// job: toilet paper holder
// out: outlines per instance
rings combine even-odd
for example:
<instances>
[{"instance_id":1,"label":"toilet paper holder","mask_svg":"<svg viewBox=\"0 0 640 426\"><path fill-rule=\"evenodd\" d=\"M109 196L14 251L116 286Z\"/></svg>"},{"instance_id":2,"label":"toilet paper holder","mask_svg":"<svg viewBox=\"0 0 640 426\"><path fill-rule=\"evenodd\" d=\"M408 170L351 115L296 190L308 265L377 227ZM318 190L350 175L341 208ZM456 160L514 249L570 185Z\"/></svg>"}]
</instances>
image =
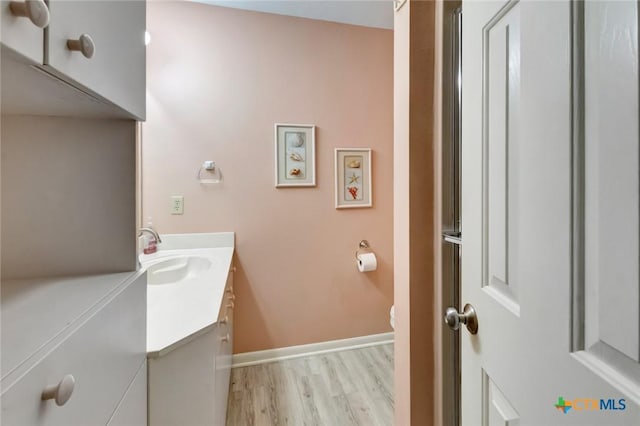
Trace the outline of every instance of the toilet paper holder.
<instances>
[{"instance_id":1,"label":"toilet paper holder","mask_svg":"<svg viewBox=\"0 0 640 426\"><path fill-rule=\"evenodd\" d=\"M366 240L361 240L358 246L359 247L356 251L355 254L355 258L358 259L358 255L365 250L371 251L370 250L370 246L368 241Z\"/></svg>"}]
</instances>

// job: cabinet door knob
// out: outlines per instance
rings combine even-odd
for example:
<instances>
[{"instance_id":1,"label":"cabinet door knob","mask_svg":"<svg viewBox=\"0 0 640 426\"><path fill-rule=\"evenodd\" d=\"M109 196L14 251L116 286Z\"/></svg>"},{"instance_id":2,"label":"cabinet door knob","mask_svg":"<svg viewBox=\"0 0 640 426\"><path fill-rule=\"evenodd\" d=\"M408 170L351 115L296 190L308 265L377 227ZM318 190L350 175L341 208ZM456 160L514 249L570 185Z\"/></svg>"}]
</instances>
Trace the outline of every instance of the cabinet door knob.
<instances>
[{"instance_id":1,"label":"cabinet door knob","mask_svg":"<svg viewBox=\"0 0 640 426\"><path fill-rule=\"evenodd\" d=\"M92 58L95 52L95 45L91 37L87 34L82 34L77 40L67 39L67 48L72 51L79 51L88 59Z\"/></svg>"},{"instance_id":2,"label":"cabinet door knob","mask_svg":"<svg viewBox=\"0 0 640 426\"><path fill-rule=\"evenodd\" d=\"M222 337L221 341L225 342L229 342L230 338L230 334L228 333L223 337Z\"/></svg>"},{"instance_id":3,"label":"cabinet door knob","mask_svg":"<svg viewBox=\"0 0 640 426\"><path fill-rule=\"evenodd\" d=\"M10 10L14 16L28 17L34 25L40 28L44 28L48 26L50 18L49 10L44 0L28 0L24 1L10 1Z\"/></svg>"},{"instance_id":4,"label":"cabinet door knob","mask_svg":"<svg viewBox=\"0 0 640 426\"><path fill-rule=\"evenodd\" d=\"M44 400L54 399L58 406L63 406L70 398L74 390L75 384L75 380L72 374L68 374L56 385L47 386L42 394L41 399Z\"/></svg>"},{"instance_id":5,"label":"cabinet door knob","mask_svg":"<svg viewBox=\"0 0 640 426\"><path fill-rule=\"evenodd\" d=\"M234 308L234 303L235 302L231 301L226 305L227 308L232 309Z\"/></svg>"},{"instance_id":6,"label":"cabinet door knob","mask_svg":"<svg viewBox=\"0 0 640 426\"><path fill-rule=\"evenodd\" d=\"M232 293L229 297L230 302L231 301L235 301L236 297L235 294Z\"/></svg>"},{"instance_id":7,"label":"cabinet door knob","mask_svg":"<svg viewBox=\"0 0 640 426\"><path fill-rule=\"evenodd\" d=\"M225 316L224 318L220 320L220 323L223 324L227 324L229 319L228 316Z\"/></svg>"}]
</instances>

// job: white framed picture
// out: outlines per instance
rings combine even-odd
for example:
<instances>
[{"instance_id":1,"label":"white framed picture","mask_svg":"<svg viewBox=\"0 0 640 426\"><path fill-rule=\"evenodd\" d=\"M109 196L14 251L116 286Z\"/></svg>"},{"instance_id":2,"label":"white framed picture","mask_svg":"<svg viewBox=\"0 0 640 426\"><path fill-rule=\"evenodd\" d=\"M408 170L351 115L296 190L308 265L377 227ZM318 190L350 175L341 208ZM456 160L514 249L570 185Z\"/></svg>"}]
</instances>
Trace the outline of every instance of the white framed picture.
<instances>
[{"instance_id":1,"label":"white framed picture","mask_svg":"<svg viewBox=\"0 0 640 426\"><path fill-rule=\"evenodd\" d=\"M275 123L275 159L276 163L275 172L275 187L311 187L316 186L315 125L287 124Z\"/></svg>"},{"instance_id":2,"label":"white framed picture","mask_svg":"<svg viewBox=\"0 0 640 426\"><path fill-rule=\"evenodd\" d=\"M367 148L336 148L335 151L335 206L337 209L346 208L353 208L372 207L371 159L371 149Z\"/></svg>"}]
</instances>

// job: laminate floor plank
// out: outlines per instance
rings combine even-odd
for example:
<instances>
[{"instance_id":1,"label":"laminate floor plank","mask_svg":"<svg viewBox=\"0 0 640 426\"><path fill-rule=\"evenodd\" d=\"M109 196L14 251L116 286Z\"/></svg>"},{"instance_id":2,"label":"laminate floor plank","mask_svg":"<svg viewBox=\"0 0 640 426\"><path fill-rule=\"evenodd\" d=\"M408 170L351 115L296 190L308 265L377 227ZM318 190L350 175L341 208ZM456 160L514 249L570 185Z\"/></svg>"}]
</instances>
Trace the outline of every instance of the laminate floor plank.
<instances>
[{"instance_id":1,"label":"laminate floor plank","mask_svg":"<svg viewBox=\"0 0 640 426\"><path fill-rule=\"evenodd\" d=\"M393 394L388 391L393 388L393 376L389 374L385 368L388 364L373 347L374 350L365 352L362 357L368 361L366 365L370 372L371 376L375 378L377 384L380 391L392 404L393 402Z\"/></svg>"},{"instance_id":2,"label":"laminate floor plank","mask_svg":"<svg viewBox=\"0 0 640 426\"><path fill-rule=\"evenodd\" d=\"M357 392L360 388L357 381L354 381L352 377L352 372L341 357L337 354L334 354L331 359L336 370L337 375L342 387L344 393L348 395L349 394ZM391 363L391 368L393 368L393 364Z\"/></svg>"},{"instance_id":3,"label":"laminate floor plank","mask_svg":"<svg viewBox=\"0 0 640 426\"><path fill-rule=\"evenodd\" d=\"M391 396L391 406L389 406L389 400L388 395L393 395L393 387L384 390L384 385L372 370L370 363L364 356L364 354L354 354L349 351L339 353L339 355L344 361L347 367L351 371L355 382L359 384L359 389L358 394L360 403L363 407L367 407L370 414L374 421L370 424L384 426L393 424L393 401Z\"/></svg>"},{"instance_id":4,"label":"laminate floor plank","mask_svg":"<svg viewBox=\"0 0 640 426\"><path fill-rule=\"evenodd\" d=\"M330 353L232 369L230 392L227 415L227 426L393 426L393 343L365 348Z\"/></svg>"},{"instance_id":5,"label":"laminate floor plank","mask_svg":"<svg viewBox=\"0 0 640 426\"><path fill-rule=\"evenodd\" d=\"M321 374L325 381L328 386L328 391L332 397L335 397L346 394L342 384L335 361L338 357L332 357L327 355L323 355L320 359L321 363Z\"/></svg>"},{"instance_id":6,"label":"laminate floor plank","mask_svg":"<svg viewBox=\"0 0 640 426\"><path fill-rule=\"evenodd\" d=\"M374 398L381 399L385 399L393 404L393 387L387 388L379 376L385 372L377 371L368 357L366 356L368 352L355 354L350 351L345 351L339 353L349 368L353 371L352 375L361 382L364 388L368 391L367 394Z\"/></svg>"},{"instance_id":7,"label":"laminate floor plank","mask_svg":"<svg viewBox=\"0 0 640 426\"><path fill-rule=\"evenodd\" d=\"M310 379L310 385L312 386L314 393L314 401L318 410L320 419L320 424L325 425L333 425L337 424L352 425L346 419L337 412L337 408L328 387L324 377L319 374L314 374Z\"/></svg>"},{"instance_id":8,"label":"laminate floor plank","mask_svg":"<svg viewBox=\"0 0 640 426\"><path fill-rule=\"evenodd\" d=\"M344 425L354 426L358 426L362 424L366 424L370 425L373 424L370 420L365 423L361 423L361 420L358 416L346 395L342 394L343 395L335 396L331 397L337 424Z\"/></svg>"},{"instance_id":9,"label":"laminate floor plank","mask_svg":"<svg viewBox=\"0 0 640 426\"><path fill-rule=\"evenodd\" d=\"M266 387L268 393L269 403L272 422L273 426L279 426L292 425L292 414L288 408L288 402L291 397L287 391L286 375L279 363L264 364L267 382Z\"/></svg>"},{"instance_id":10,"label":"laminate floor plank","mask_svg":"<svg viewBox=\"0 0 640 426\"><path fill-rule=\"evenodd\" d=\"M361 392L354 392L345 396L348 402L348 403L357 420L357 424L361 425L382 426L388 426L393 424L393 419L389 420L380 418L380 416L376 416L375 411L375 407L370 404L368 398L363 398L363 397Z\"/></svg>"},{"instance_id":11,"label":"laminate floor plank","mask_svg":"<svg viewBox=\"0 0 640 426\"><path fill-rule=\"evenodd\" d=\"M297 377L296 370L291 367L291 366L280 363L273 363L276 364L280 364L285 375L285 385L286 383L285 391L281 397L284 401L282 405L286 407L283 416L292 418L291 425L310 425L309 421L305 418L304 407L304 401L303 397L298 390L297 383Z\"/></svg>"},{"instance_id":12,"label":"laminate floor plank","mask_svg":"<svg viewBox=\"0 0 640 426\"><path fill-rule=\"evenodd\" d=\"M315 395L308 376L304 376L299 378L297 381L298 390L302 399L302 405L305 423L315 426L323 425L318 409L318 405L315 400Z\"/></svg>"},{"instance_id":13,"label":"laminate floor plank","mask_svg":"<svg viewBox=\"0 0 640 426\"><path fill-rule=\"evenodd\" d=\"M237 408L239 408L238 413L239 424L243 424L249 426L255 426L254 403L254 394L253 390L244 390L240 400L242 404Z\"/></svg>"}]
</instances>

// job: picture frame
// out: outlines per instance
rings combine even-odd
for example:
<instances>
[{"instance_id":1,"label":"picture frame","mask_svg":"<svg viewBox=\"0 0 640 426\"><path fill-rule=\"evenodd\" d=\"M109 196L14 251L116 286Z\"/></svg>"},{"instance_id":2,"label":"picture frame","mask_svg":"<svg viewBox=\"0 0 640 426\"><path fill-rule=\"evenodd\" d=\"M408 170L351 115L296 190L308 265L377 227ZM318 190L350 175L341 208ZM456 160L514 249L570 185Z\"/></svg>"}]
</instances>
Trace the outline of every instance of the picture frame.
<instances>
[{"instance_id":1,"label":"picture frame","mask_svg":"<svg viewBox=\"0 0 640 426\"><path fill-rule=\"evenodd\" d=\"M369 148L335 148L335 209L354 208L361 208L372 207L372 191L371 166L372 150Z\"/></svg>"},{"instance_id":2,"label":"picture frame","mask_svg":"<svg viewBox=\"0 0 640 426\"><path fill-rule=\"evenodd\" d=\"M312 187L316 186L316 163L315 140L315 125L301 124L288 124L276 123L274 127L275 129L275 187Z\"/></svg>"}]
</instances>

